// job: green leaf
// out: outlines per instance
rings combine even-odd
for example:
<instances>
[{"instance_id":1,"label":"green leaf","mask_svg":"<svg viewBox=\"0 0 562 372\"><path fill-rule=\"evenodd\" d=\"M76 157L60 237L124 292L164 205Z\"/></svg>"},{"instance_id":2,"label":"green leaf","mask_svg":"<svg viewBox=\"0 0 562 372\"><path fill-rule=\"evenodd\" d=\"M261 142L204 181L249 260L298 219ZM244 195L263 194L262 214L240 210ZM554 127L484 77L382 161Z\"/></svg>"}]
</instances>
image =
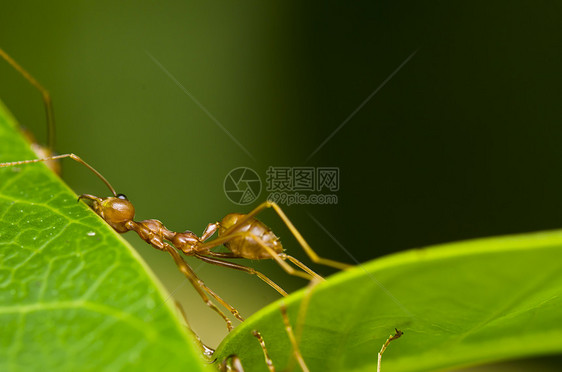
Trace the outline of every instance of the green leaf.
<instances>
[{"instance_id":1,"label":"green leaf","mask_svg":"<svg viewBox=\"0 0 562 372\"><path fill-rule=\"evenodd\" d=\"M0 371L80 371L167 370L200 371L208 369L188 333L175 315L174 303L131 247L83 203L78 203L76 195L53 173L42 164L0 168ZM14 161L34 158L29 145L21 136L15 122L0 102L0 162Z\"/></svg>"},{"instance_id":2,"label":"green leaf","mask_svg":"<svg viewBox=\"0 0 562 372\"><path fill-rule=\"evenodd\" d=\"M377 354L387 337L397 328L404 331L404 335L390 344L383 357L382 371L419 371L443 369L509 359L562 352L562 231L482 239L413 250L382 258L334 276L312 290L305 320L301 324L303 333L299 346L310 371L376 371ZM225 339L217 351L218 359L235 353L242 359L246 371L266 371L261 350L250 330L260 330L274 363L279 371L286 367L289 353L292 349L283 325L278 302L262 310L239 327ZM286 299L292 324L296 327L297 315L304 292Z\"/></svg>"}]
</instances>

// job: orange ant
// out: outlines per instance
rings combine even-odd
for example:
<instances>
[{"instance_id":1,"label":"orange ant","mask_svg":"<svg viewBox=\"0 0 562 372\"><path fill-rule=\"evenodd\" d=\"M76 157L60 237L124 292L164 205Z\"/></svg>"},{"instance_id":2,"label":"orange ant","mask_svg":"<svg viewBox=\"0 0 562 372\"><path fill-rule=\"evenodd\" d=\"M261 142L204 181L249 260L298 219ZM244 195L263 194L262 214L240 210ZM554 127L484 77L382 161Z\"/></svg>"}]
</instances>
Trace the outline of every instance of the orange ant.
<instances>
[{"instance_id":1,"label":"orange ant","mask_svg":"<svg viewBox=\"0 0 562 372\"><path fill-rule=\"evenodd\" d=\"M229 330L233 328L231 322L225 314L210 301L209 295L226 308L239 320L244 321L239 312L206 286L179 254L178 250L188 256L192 256L205 262L246 272L256 276L276 290L283 296L288 295L282 288L262 273L252 268L222 260L227 259L244 258L254 260L273 259L289 274L305 278L323 280L321 277L296 258L285 253L279 238L265 224L253 217L266 208L273 208L295 237L313 262L330 266L340 269L348 269L350 265L320 257L315 253L279 206L275 202L265 201L248 214L231 213L224 217L221 222L209 223L200 237L191 231L177 232L168 229L158 220L152 219L140 221L134 221L135 210L133 205L124 194L118 194L101 173L75 154L63 154L46 158L0 163L0 167L7 167L67 158L70 158L85 166L100 178L107 186L113 195L103 198L88 194L81 194L77 199L90 201L90 207L119 234L134 230L139 237L155 248L169 253L181 271L190 281L205 303L221 316L225 321ZM230 252L214 252L212 249L223 244ZM297 270L287 264L286 259L302 270ZM218 238L207 241L215 232L218 232Z\"/></svg>"},{"instance_id":2,"label":"orange ant","mask_svg":"<svg viewBox=\"0 0 562 372\"><path fill-rule=\"evenodd\" d=\"M22 130L39 159L0 163L0 167L5 167L42 162L46 163L55 173L60 174L59 159L70 158L85 166L104 182L114 196L102 198L87 194L80 195L78 199L88 200L92 209L113 228L120 233L133 230L144 240L157 249L167 251L173 258L180 269L192 283L205 302L226 321L228 329L232 329L231 321L209 300L208 294L228 309L237 319L244 321L239 312L223 300L203 283L176 250L181 250L184 254L198 258L206 262L243 271L257 276L285 297L286 292L267 277L254 269L222 260L235 258L262 259L274 259L287 273L309 279L314 283L324 279L292 256L285 254L278 237L264 224L253 217L266 208L273 208L295 237L312 261L339 269L346 269L352 266L340 262L323 258L316 254L277 204L265 201L247 215L234 213L228 215L220 222L210 223L200 237L189 231L179 233L169 230L159 220L134 221L134 207L123 194L117 194L115 190L103 175L75 154L53 155L54 135L54 118L51 100L48 91L13 59L0 48L0 55L41 92L46 109L48 128L48 147L38 145L30 132ZM280 309L286 331L293 349L293 355L303 371L309 371L298 347L298 336L294 333L287 314L286 306L282 304ZM243 372L243 367L239 357L231 354L217 366L222 371L229 370ZM263 338L259 332L254 330L252 334L258 341L264 355L265 362L270 372L275 372L275 367L269 355ZM381 371L382 355L390 342L402 336L403 332L395 328L395 334L389 336L378 354L377 372ZM311 295L310 290L303 300L299 312L299 325L302 326L304 313ZM203 344L197 335L193 333L194 337L198 340L205 355L210 357L214 351ZM227 253L214 252L210 249L223 245L229 249ZM296 270L287 264L287 259L303 271ZM219 238L205 242L217 231ZM177 305L185 320L183 309ZM187 323L187 329L192 330Z\"/></svg>"},{"instance_id":3,"label":"orange ant","mask_svg":"<svg viewBox=\"0 0 562 372\"><path fill-rule=\"evenodd\" d=\"M88 168L108 187L112 195L108 197L99 197L88 194L79 195L78 200L86 200L95 212L119 234L134 230L144 240L155 248L169 253L182 273L186 276L206 304L224 319L229 331L233 328L230 319L210 300L210 296L232 313L239 321L244 320L237 310L208 288L181 256L179 252L212 264L242 271L255 275L282 295L288 295L283 289L262 273L252 268L222 260L229 259L244 258L253 260L274 259L287 273L307 279L323 280L320 276L294 257L285 253L279 238L264 224L254 217L264 209L272 208L286 225L313 262L341 269L346 269L352 266L324 258L317 255L278 205L269 201L264 202L247 214L232 213L224 217L221 222L209 223L200 237L191 231L175 232L165 227L162 222L154 219L134 221L135 209L131 202L122 194L118 194L102 174L78 156L71 154L44 156L37 159L0 163L0 168L70 158ZM43 99L47 108L48 126L54 127L52 104L48 92L20 66L4 52L0 48L0 55L5 59L29 81L42 92ZM229 252L215 252L211 249L223 245L227 248ZM218 235L217 239L209 240L217 231ZM290 262L301 270L294 269L286 261Z\"/></svg>"}]
</instances>

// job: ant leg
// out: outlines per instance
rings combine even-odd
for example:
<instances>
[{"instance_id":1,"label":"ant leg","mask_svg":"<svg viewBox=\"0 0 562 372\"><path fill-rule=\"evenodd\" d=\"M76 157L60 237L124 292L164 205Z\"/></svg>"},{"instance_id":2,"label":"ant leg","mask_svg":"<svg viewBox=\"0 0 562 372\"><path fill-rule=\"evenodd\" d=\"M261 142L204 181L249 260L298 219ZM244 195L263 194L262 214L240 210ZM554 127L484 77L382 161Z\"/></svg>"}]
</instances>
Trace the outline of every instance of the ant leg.
<instances>
[{"instance_id":1,"label":"ant leg","mask_svg":"<svg viewBox=\"0 0 562 372\"><path fill-rule=\"evenodd\" d=\"M253 332L252 330L252 335L257 338L264 355L265 361L270 372L275 372L275 369L272 361L268 353L265 343L265 342L259 331L254 330Z\"/></svg>"},{"instance_id":2,"label":"ant leg","mask_svg":"<svg viewBox=\"0 0 562 372\"><path fill-rule=\"evenodd\" d=\"M402 336L403 332L402 331L395 328L395 334L393 335L391 334L383 345L381 349L378 354L377 371L377 372L381 372L382 355L388 346L390 342Z\"/></svg>"},{"instance_id":3,"label":"ant leg","mask_svg":"<svg viewBox=\"0 0 562 372\"><path fill-rule=\"evenodd\" d=\"M30 83L36 88L38 89L42 96L44 102L46 113L48 129L48 140L47 142L49 150L52 154L55 144L55 125L53 109L52 103L49 92L29 73L12 58L3 50L0 47L0 57L1 57L16 70Z\"/></svg>"},{"instance_id":4,"label":"ant leg","mask_svg":"<svg viewBox=\"0 0 562 372\"><path fill-rule=\"evenodd\" d=\"M192 284L203 300L207 305L223 318L230 332L233 328L232 323L228 317L213 303L212 303L206 293L208 293L231 311L237 318L242 320L238 312L210 290L197 276L191 268L182 258L174 248L168 244L165 244L163 249L171 255L180 270Z\"/></svg>"},{"instance_id":5,"label":"ant leg","mask_svg":"<svg viewBox=\"0 0 562 372\"><path fill-rule=\"evenodd\" d=\"M310 372L303 358L299 348L297 339L290 323L289 316L288 318L286 305L282 302L280 309L285 327L286 332L288 336L293 349L293 355L299 364L303 372ZM290 369L292 370L292 364ZM300 310L299 313L300 316Z\"/></svg>"},{"instance_id":6,"label":"ant leg","mask_svg":"<svg viewBox=\"0 0 562 372\"><path fill-rule=\"evenodd\" d=\"M306 265L294 257L290 255L288 255L284 253L277 254L281 259L286 260L286 259L293 263L296 266L307 273L313 278L317 280L323 280L323 278L319 275L306 266Z\"/></svg>"},{"instance_id":7,"label":"ant leg","mask_svg":"<svg viewBox=\"0 0 562 372\"><path fill-rule=\"evenodd\" d=\"M314 263L321 264L338 269L343 270L353 267L353 265L346 264L341 262L320 257L311 247L279 206L275 202L267 201L261 204L249 213L234 225L225 231L225 235L236 230L237 227L243 224L266 208L273 208L273 209L285 224L300 244L305 252Z\"/></svg>"},{"instance_id":8,"label":"ant leg","mask_svg":"<svg viewBox=\"0 0 562 372\"><path fill-rule=\"evenodd\" d=\"M216 300L224 307L230 311L235 318L236 318L243 323L244 319L240 314L238 310L233 307L224 300L208 287L202 282L201 281L203 289Z\"/></svg>"},{"instance_id":9,"label":"ant leg","mask_svg":"<svg viewBox=\"0 0 562 372\"><path fill-rule=\"evenodd\" d=\"M230 355L222 361L220 365L218 365L219 371L223 372L227 372L231 371L236 372L244 372L244 370L240 359L237 355L231 354L233 355Z\"/></svg>"},{"instance_id":10,"label":"ant leg","mask_svg":"<svg viewBox=\"0 0 562 372\"><path fill-rule=\"evenodd\" d=\"M289 295L278 285L266 276L260 272L252 268L237 264L225 261L196 254L195 257L205 262L216 265L224 267L238 270L246 272L249 274L258 276L259 278L280 293L281 295L285 296Z\"/></svg>"},{"instance_id":11,"label":"ant leg","mask_svg":"<svg viewBox=\"0 0 562 372\"><path fill-rule=\"evenodd\" d=\"M205 241L211 237L218 229L220 225L218 222L214 222L216 223L209 223L202 234L200 238L201 241Z\"/></svg>"},{"instance_id":12,"label":"ant leg","mask_svg":"<svg viewBox=\"0 0 562 372\"><path fill-rule=\"evenodd\" d=\"M286 332L289 338L293 351L294 359L291 360L292 363L296 359L303 372L310 372L299 350L298 343L300 338L300 334L310 299L314 288L318 281L313 279L310 283L307 291L300 304L298 316L296 334L293 330L288 317L286 305L282 302L280 309ZM243 372L243 367L240 358L234 354L227 357L219 366L219 371L230 371ZM260 332L253 330L252 335L257 338L263 353L266 365L267 365L269 372L275 372L275 368L272 360L269 355L265 342ZM290 363L285 371L292 371L294 366Z\"/></svg>"},{"instance_id":13,"label":"ant leg","mask_svg":"<svg viewBox=\"0 0 562 372\"><path fill-rule=\"evenodd\" d=\"M195 339L203 354L207 359L210 359L215 350L209 347L203 343L201 339L195 332L191 327L187 319L187 317L183 307L177 300L174 300L176 307L182 316L183 319L185 323L185 326Z\"/></svg>"},{"instance_id":14,"label":"ant leg","mask_svg":"<svg viewBox=\"0 0 562 372\"><path fill-rule=\"evenodd\" d=\"M243 259L244 257L237 255L232 252L216 252L210 251L204 254L206 255L210 255L217 258L237 259Z\"/></svg>"},{"instance_id":15,"label":"ant leg","mask_svg":"<svg viewBox=\"0 0 562 372\"><path fill-rule=\"evenodd\" d=\"M323 278L294 257L283 253L279 253L278 256L283 260L288 260L300 268L307 273L316 280L323 280ZM214 257L219 258L235 259L244 258L235 254L231 252L215 252L211 251L205 254L210 255Z\"/></svg>"},{"instance_id":16,"label":"ant leg","mask_svg":"<svg viewBox=\"0 0 562 372\"><path fill-rule=\"evenodd\" d=\"M61 159L65 158L69 158L87 167L91 171L109 188L113 195L114 196L118 196L115 190L103 175L90 165L78 156L72 153L68 153L70 154L65 154L36 159L17 161L12 162L0 163L0 167L7 167L28 164L43 162L48 162L46 161Z\"/></svg>"},{"instance_id":17,"label":"ant leg","mask_svg":"<svg viewBox=\"0 0 562 372\"><path fill-rule=\"evenodd\" d=\"M225 358L218 367L219 367L219 371L224 372L228 371L241 372L245 371L244 370L240 359L237 355L233 354ZM259 332L254 330L252 331L252 335L257 338L263 353L266 364L268 368L269 372L275 372L275 368L267 350L264 339Z\"/></svg>"},{"instance_id":18,"label":"ant leg","mask_svg":"<svg viewBox=\"0 0 562 372\"><path fill-rule=\"evenodd\" d=\"M313 276L322 279L318 274L310 275L306 272L296 270L286 263L282 257L265 243L262 239L248 232L231 232L226 234L213 240L202 244L198 247L198 251L207 251L215 247L223 244L233 239L240 237L249 237L257 243L270 254L271 258L275 260L288 274L300 277L310 281ZM224 255L222 253L220 257L227 258L231 258ZM207 252L203 253L205 254L214 255Z\"/></svg>"},{"instance_id":19,"label":"ant leg","mask_svg":"<svg viewBox=\"0 0 562 372\"><path fill-rule=\"evenodd\" d=\"M293 349L294 358L288 366L287 371L291 371L294 367L294 359L298 362L301 369L305 372L309 371L303 358L298 345L299 345L302 332L302 328L304 324L309 304L312 297L313 291L316 285L320 283L318 280L312 279L307 288L305 294L302 299L297 316L297 325L294 332L293 332L287 312L286 306L282 301L280 309L285 326L286 332L287 333Z\"/></svg>"},{"instance_id":20,"label":"ant leg","mask_svg":"<svg viewBox=\"0 0 562 372\"><path fill-rule=\"evenodd\" d=\"M277 253L265 243L262 239L251 233L244 233L247 234L272 256L272 257L285 271L291 275L299 276L309 280L313 280L312 279L320 281L325 279L313 271L301 262L295 258L291 256L284 253ZM303 272L295 270L291 267L284 261L287 259L300 268L307 274L305 276Z\"/></svg>"}]
</instances>

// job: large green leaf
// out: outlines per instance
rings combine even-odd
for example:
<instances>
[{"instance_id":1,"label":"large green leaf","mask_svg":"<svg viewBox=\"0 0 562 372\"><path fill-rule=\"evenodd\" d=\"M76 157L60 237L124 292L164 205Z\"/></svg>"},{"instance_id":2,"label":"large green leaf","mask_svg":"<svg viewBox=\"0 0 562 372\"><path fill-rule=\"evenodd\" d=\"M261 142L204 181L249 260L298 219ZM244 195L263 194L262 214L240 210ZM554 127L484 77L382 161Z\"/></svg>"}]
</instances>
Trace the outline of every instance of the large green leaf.
<instances>
[{"instance_id":1,"label":"large green leaf","mask_svg":"<svg viewBox=\"0 0 562 372\"><path fill-rule=\"evenodd\" d=\"M129 245L83 203L78 203L76 195L41 163L18 167L0 168L0 371L76 371L169 370L198 371L207 369L188 334L175 315L172 301ZM34 157L29 145L21 136L12 118L0 103L0 162L29 159Z\"/></svg>"},{"instance_id":2,"label":"large green leaf","mask_svg":"<svg viewBox=\"0 0 562 372\"><path fill-rule=\"evenodd\" d=\"M376 369L377 354L385 340L397 328L405 332L402 338L392 342L383 357L383 371L419 371L450 368L507 359L562 352L562 232L556 231L476 240L414 250L386 257L336 275L312 290L299 346L310 371L372 371ZM246 371L266 371L261 349L250 331L256 329L262 333L274 363L281 370L286 366L291 346L284 330L278 302L259 312L228 336L217 351L218 358L237 353L242 358ZM294 327L303 292L286 299Z\"/></svg>"}]
</instances>

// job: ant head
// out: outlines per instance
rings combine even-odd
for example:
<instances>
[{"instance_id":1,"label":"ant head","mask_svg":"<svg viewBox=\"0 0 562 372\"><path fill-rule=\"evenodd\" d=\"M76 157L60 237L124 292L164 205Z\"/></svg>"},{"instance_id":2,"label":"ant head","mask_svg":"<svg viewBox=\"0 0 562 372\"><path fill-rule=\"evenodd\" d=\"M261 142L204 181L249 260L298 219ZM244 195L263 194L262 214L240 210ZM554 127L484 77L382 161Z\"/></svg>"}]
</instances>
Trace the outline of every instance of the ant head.
<instances>
[{"instance_id":1,"label":"ant head","mask_svg":"<svg viewBox=\"0 0 562 372\"><path fill-rule=\"evenodd\" d=\"M132 221L134 217L135 211L131 202L122 194L104 198L100 198L93 195L85 194L79 196L79 200L82 199L89 200L91 208L103 219L118 232L122 233L128 231L127 222Z\"/></svg>"},{"instance_id":2,"label":"ant head","mask_svg":"<svg viewBox=\"0 0 562 372\"><path fill-rule=\"evenodd\" d=\"M134 207L130 201L122 194L116 195L118 196L103 198L98 204L99 211L96 210L101 217L118 232L125 232L129 230L126 226L126 223L133 220L135 213Z\"/></svg>"}]
</instances>

